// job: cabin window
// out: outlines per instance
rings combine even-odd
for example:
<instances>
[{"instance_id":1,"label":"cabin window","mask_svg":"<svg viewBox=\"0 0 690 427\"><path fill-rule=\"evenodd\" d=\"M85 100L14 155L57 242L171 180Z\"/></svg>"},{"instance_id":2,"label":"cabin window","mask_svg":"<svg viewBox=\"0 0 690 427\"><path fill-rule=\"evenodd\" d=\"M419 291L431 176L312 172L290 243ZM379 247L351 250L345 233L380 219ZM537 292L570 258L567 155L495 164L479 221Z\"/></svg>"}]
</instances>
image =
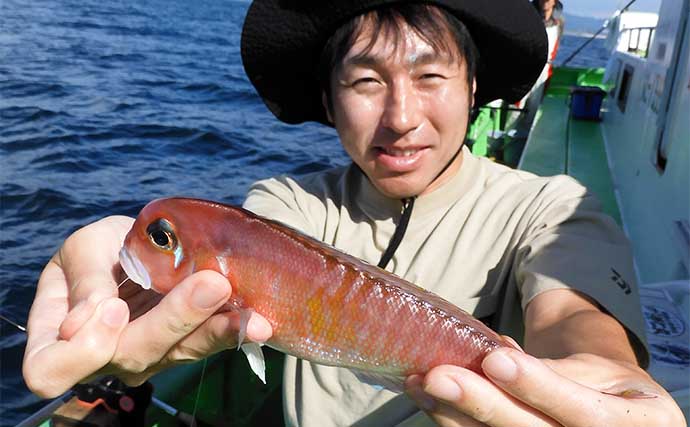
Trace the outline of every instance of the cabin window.
<instances>
[{"instance_id":1,"label":"cabin window","mask_svg":"<svg viewBox=\"0 0 690 427\"><path fill-rule=\"evenodd\" d=\"M617 99L617 104L621 112L625 112L628 97L632 80L634 69L630 65L626 65L622 71L622 75L620 81Z\"/></svg>"}]
</instances>

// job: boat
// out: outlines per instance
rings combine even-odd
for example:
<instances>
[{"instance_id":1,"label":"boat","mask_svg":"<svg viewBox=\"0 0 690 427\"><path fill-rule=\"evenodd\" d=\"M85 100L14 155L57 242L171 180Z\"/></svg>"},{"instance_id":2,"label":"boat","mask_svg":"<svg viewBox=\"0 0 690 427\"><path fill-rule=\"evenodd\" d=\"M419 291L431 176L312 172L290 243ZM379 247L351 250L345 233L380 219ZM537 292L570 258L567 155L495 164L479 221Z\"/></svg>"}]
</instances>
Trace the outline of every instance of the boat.
<instances>
[{"instance_id":1,"label":"boat","mask_svg":"<svg viewBox=\"0 0 690 427\"><path fill-rule=\"evenodd\" d=\"M651 357L648 371L674 398L688 420L690 413L690 90L690 7L687 1L663 0L657 15L625 12L616 15L609 22L608 46L612 49L605 69L556 67L532 127L517 167L542 175L565 173L576 178L598 196L605 211L619 223L632 243L635 267Z\"/></svg>"},{"instance_id":2,"label":"boat","mask_svg":"<svg viewBox=\"0 0 690 427\"><path fill-rule=\"evenodd\" d=\"M663 0L658 14L617 13L608 24L611 55L606 68L578 68L556 65L546 87L543 83L524 101L516 105L499 101L479 108L467 135L472 152L539 175L569 174L579 180L598 196L605 211L620 224L631 241L651 355L650 374L669 391L684 412L686 419L690 418L690 154L690 9L687 0ZM241 352L227 351L196 363L177 367L154 376L145 386L130 389L112 379L91 386L73 389L21 423L19 427L76 425L219 426L283 425L281 389L283 355L268 348L266 386L255 377ZM133 422L131 416L139 410L139 418Z\"/></svg>"}]
</instances>

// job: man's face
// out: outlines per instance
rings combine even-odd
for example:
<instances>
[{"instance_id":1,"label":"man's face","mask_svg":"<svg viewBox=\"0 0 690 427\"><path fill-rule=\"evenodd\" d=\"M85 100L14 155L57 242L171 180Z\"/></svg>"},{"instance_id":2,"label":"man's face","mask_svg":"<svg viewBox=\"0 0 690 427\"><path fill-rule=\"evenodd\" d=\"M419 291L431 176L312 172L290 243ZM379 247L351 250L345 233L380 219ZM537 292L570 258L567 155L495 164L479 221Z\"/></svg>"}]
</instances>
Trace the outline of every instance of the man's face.
<instances>
[{"instance_id":1,"label":"man's face","mask_svg":"<svg viewBox=\"0 0 690 427\"><path fill-rule=\"evenodd\" d=\"M551 16L553 12L553 10L556 4L556 0L540 0L540 2L541 8L544 14L545 19L550 19Z\"/></svg>"},{"instance_id":2,"label":"man's face","mask_svg":"<svg viewBox=\"0 0 690 427\"><path fill-rule=\"evenodd\" d=\"M460 57L457 52L453 58L435 51L409 27L405 27L396 47L394 37L381 33L372 49L364 55L360 55L369 43L371 34L366 27L331 77L332 108L328 113L337 130L344 148L353 160L364 172L376 188L388 197L403 198L432 192L457 172L462 162L462 154L458 155L450 166L439 176L443 169L458 151L465 137L471 101L464 60L454 59Z\"/></svg>"}]
</instances>

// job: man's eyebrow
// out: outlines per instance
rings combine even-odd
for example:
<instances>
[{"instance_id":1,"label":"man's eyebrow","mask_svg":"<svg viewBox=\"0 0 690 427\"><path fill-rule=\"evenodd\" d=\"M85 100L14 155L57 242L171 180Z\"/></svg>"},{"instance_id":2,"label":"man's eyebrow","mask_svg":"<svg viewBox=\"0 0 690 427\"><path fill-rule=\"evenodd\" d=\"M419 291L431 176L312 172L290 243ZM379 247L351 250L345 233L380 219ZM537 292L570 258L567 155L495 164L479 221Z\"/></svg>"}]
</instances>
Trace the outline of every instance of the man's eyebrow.
<instances>
[{"instance_id":1,"label":"man's eyebrow","mask_svg":"<svg viewBox=\"0 0 690 427\"><path fill-rule=\"evenodd\" d=\"M454 62L454 58L446 53L442 54L436 51L428 51L422 53L419 55L408 55L407 62L413 65L422 65L436 63L441 62L439 63L449 64Z\"/></svg>"},{"instance_id":2,"label":"man's eyebrow","mask_svg":"<svg viewBox=\"0 0 690 427\"><path fill-rule=\"evenodd\" d=\"M410 65L422 65L440 62L447 64L454 62L454 58L445 54L440 54L435 51L428 51L420 54L411 54L406 56L406 62ZM347 58L343 61L343 65L350 66L368 66L372 67L386 62L387 57L382 55L375 55L368 53L363 53Z\"/></svg>"}]
</instances>

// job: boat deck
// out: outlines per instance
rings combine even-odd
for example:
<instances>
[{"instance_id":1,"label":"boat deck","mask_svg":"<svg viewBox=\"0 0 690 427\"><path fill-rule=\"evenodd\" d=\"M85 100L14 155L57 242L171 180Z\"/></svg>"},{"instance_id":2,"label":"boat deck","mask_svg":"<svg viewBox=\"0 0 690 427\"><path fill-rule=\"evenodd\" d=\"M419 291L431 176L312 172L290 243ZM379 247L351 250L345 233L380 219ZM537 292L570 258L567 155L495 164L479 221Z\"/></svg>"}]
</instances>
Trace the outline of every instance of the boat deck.
<instances>
[{"instance_id":1,"label":"boat deck","mask_svg":"<svg viewBox=\"0 0 690 427\"><path fill-rule=\"evenodd\" d=\"M543 176L550 176L560 174L567 174L578 180L597 196L601 202L603 210L621 225L621 217L609 168L604 140L599 122L575 119L570 116L570 101L569 88L576 83L564 78L552 82L537 113L518 168Z\"/></svg>"}]
</instances>

